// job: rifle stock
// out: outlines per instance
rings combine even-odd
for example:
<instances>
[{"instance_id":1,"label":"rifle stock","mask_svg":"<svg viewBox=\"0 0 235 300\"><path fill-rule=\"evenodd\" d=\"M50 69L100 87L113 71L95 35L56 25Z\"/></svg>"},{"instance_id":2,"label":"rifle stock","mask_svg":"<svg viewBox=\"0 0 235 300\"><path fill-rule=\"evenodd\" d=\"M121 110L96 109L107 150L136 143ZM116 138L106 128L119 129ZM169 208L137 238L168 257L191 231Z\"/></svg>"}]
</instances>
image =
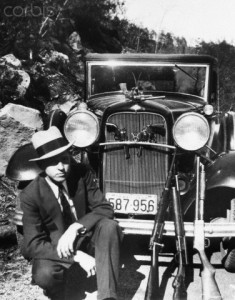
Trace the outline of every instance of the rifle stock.
<instances>
[{"instance_id":1,"label":"rifle stock","mask_svg":"<svg viewBox=\"0 0 235 300\"><path fill-rule=\"evenodd\" d=\"M205 166L201 165L201 170L199 176L199 193L198 191L199 198L196 202L197 205L196 210L194 225L194 249L196 249L199 255L202 265L201 279L202 283L202 300L222 300L222 297L220 293L219 288L215 279L215 275L216 271L209 261L206 255L205 250L205 244L204 221L204 211L205 189L205 174L204 167ZM200 163L199 158L198 160L198 166Z\"/></svg>"},{"instance_id":2,"label":"rifle stock","mask_svg":"<svg viewBox=\"0 0 235 300\"><path fill-rule=\"evenodd\" d=\"M159 294L159 288L158 290L159 285L159 281L158 264L158 258L159 250L156 251L156 246L154 243L152 246L152 263L148 279L147 288L145 299L146 300L155 300L158 298Z\"/></svg>"},{"instance_id":3,"label":"rifle stock","mask_svg":"<svg viewBox=\"0 0 235 300\"><path fill-rule=\"evenodd\" d=\"M173 300L186 300L187 298L187 291L185 287L185 273L181 265L178 270L179 275L177 275L177 281L173 283L174 291L173 296Z\"/></svg>"},{"instance_id":4,"label":"rifle stock","mask_svg":"<svg viewBox=\"0 0 235 300\"><path fill-rule=\"evenodd\" d=\"M216 271L209 261L205 252L204 235L204 221L202 220L195 220L194 227L194 247L197 251L199 255L202 265L201 279L202 283L202 299L205 300L222 300L221 294L220 293L219 288L215 279L215 275Z\"/></svg>"}]
</instances>

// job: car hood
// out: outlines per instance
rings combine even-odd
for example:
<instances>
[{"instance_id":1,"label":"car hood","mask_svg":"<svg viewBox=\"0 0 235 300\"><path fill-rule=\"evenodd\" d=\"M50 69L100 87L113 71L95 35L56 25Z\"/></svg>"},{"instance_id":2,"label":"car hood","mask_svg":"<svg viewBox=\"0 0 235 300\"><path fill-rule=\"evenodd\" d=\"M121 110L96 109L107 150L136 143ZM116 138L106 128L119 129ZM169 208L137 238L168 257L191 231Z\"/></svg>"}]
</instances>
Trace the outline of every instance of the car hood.
<instances>
[{"instance_id":1,"label":"car hood","mask_svg":"<svg viewBox=\"0 0 235 300\"><path fill-rule=\"evenodd\" d=\"M154 95L149 95L149 99L138 101L132 100L127 97L122 93L108 93L100 95L88 100L88 105L92 110L96 112L98 111L101 116L105 110L105 114L111 114L112 112L131 111L150 111L157 112L165 114L172 114L176 116L188 111L196 110L201 107L207 103L200 97L194 96L186 94L174 93L161 93Z\"/></svg>"}]
</instances>

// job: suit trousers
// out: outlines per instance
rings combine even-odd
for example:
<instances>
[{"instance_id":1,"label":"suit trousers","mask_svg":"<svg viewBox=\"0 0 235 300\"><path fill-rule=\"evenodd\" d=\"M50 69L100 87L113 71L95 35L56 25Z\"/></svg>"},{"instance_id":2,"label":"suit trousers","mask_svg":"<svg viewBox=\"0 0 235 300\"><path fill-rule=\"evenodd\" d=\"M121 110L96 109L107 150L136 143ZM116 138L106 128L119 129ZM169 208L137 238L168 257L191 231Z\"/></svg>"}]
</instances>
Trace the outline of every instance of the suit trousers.
<instances>
[{"instance_id":1,"label":"suit trousers","mask_svg":"<svg viewBox=\"0 0 235 300\"><path fill-rule=\"evenodd\" d=\"M89 240L85 239L78 249L86 252L95 257L96 267L96 273L98 293L98 299L117 298L117 290L119 270L120 247L123 235L121 229L116 221L108 219L103 219L97 223ZM34 259L32 269L32 281L43 289L50 298L54 300L65 300L65 288L67 284L68 270L72 268L72 264L58 261L39 259ZM84 271L80 266L80 272L76 272L76 274L81 273L73 280L76 280L76 285L80 285L82 286L85 276L81 276ZM74 263L79 268L79 264Z\"/></svg>"}]
</instances>

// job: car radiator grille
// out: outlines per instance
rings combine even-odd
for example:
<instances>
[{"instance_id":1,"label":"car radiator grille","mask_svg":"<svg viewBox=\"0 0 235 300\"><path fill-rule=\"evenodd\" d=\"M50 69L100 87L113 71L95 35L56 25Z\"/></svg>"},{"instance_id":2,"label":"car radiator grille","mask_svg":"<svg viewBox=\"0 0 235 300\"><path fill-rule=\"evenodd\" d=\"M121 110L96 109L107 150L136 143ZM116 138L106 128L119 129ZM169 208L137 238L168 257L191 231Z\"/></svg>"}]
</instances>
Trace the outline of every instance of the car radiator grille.
<instances>
[{"instance_id":1,"label":"car radiator grille","mask_svg":"<svg viewBox=\"0 0 235 300\"><path fill-rule=\"evenodd\" d=\"M143 148L142 151L142 155L138 157L138 151L140 151L140 147L129 147L130 158L125 158L125 151L123 146L106 146L104 156L103 183L103 188L104 192L139 194L161 194L165 183L168 164L168 157L166 149L153 147ZM117 125L119 129L126 129L128 140L133 141L133 135L135 136L140 132L148 125L155 124L163 124L166 130L166 134L164 137L157 133L157 142L159 143L166 144L167 136L167 131L165 119L161 115L149 113L116 113L108 118L107 122ZM113 133L106 131L106 142L111 141L115 141Z\"/></svg>"}]
</instances>

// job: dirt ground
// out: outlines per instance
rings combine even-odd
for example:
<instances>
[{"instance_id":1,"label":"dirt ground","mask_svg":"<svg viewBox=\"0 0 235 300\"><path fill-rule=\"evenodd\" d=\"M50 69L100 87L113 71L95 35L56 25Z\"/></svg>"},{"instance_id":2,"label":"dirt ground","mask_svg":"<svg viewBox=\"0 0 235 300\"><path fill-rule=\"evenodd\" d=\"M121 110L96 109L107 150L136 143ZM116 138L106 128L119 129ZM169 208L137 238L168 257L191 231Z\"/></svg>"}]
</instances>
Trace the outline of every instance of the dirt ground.
<instances>
[{"instance_id":1,"label":"dirt ground","mask_svg":"<svg viewBox=\"0 0 235 300\"><path fill-rule=\"evenodd\" d=\"M0 300L13 300L17 299L24 300L44 300L49 299L44 296L41 289L31 284L31 265L20 254L14 234L4 240L0 239ZM119 300L143 300L145 295L148 276L150 265L150 256L146 254L146 242L142 243L143 238L136 242L132 239L126 239L123 247L120 274L120 279ZM228 273L221 266L219 253L215 253L216 255L212 257L212 262L216 270L216 280L224 300L235 300L235 296L234 273ZM194 263L191 267L189 274L189 285L187 289L188 295L188 300L196 300L201 299L202 283L200 273L200 268L201 264L198 255L194 255ZM174 270L174 273L170 275L168 270L174 257L168 256L160 258L160 274L163 297L162 299L167 300L172 299L173 292L172 283L177 270ZM82 298L69 295L66 300L76 300L80 299L89 300L97 300L96 289L94 283L95 277L93 277L93 284L91 281L87 283L85 297ZM171 277L166 279L166 274ZM74 285L74 281L70 283Z\"/></svg>"},{"instance_id":2,"label":"dirt ground","mask_svg":"<svg viewBox=\"0 0 235 300\"><path fill-rule=\"evenodd\" d=\"M26 300L44 300L48 299L43 293L41 289L31 283L31 264L24 259L20 253L15 236L11 234L11 236L0 241L0 300L11 300L15 299ZM122 289L120 292L119 299L123 300L132 299L132 295L135 294L137 287L135 286L136 282L140 282L144 276L136 271L139 266L137 263L132 261L134 257L127 255L126 259L129 265L128 269L121 267L120 273ZM96 290L95 277L86 284L84 297L78 298L80 299L89 300L97 300L97 292ZM67 299L71 300L79 299L69 293ZM134 277L128 273L133 271ZM74 286L72 280L70 284ZM137 298L135 299L142 300L141 298Z\"/></svg>"},{"instance_id":3,"label":"dirt ground","mask_svg":"<svg viewBox=\"0 0 235 300\"><path fill-rule=\"evenodd\" d=\"M21 256L17 242L15 228L10 221L11 216L15 209L16 205L16 191L17 183L11 181L4 177L0 178L0 300L13 300L17 299L24 300L44 300L49 299L43 295L41 289L31 285L31 265Z\"/></svg>"},{"instance_id":4,"label":"dirt ground","mask_svg":"<svg viewBox=\"0 0 235 300\"><path fill-rule=\"evenodd\" d=\"M0 300L11 300L15 299L28 300L43 300L48 298L43 295L41 289L31 284L31 265L22 257L20 253L19 248L16 243L16 239L13 237L7 240L1 241L0 242Z\"/></svg>"}]
</instances>

